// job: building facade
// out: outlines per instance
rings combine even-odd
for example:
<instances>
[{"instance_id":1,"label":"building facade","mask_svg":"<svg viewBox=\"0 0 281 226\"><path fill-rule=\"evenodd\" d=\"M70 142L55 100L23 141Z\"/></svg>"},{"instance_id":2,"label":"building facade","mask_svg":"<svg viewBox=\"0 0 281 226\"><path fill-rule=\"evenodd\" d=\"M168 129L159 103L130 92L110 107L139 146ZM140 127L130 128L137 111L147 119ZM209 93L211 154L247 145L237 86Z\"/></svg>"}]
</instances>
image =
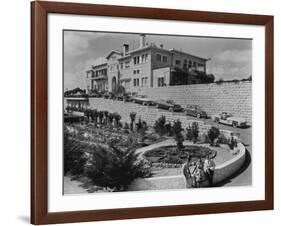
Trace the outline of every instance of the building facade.
<instances>
[{"instance_id":1,"label":"building facade","mask_svg":"<svg viewBox=\"0 0 281 226\"><path fill-rule=\"evenodd\" d=\"M140 92L145 87L157 87L194 84L210 83L214 82L214 75L206 73L206 67L207 59L189 54L188 53L173 49L165 49L163 45L157 46L154 44L147 44L145 40L145 35L141 33L139 48L131 50L130 49L128 44L124 44L122 52L113 50L107 55L105 63L98 65L93 65L91 69L87 71L87 86L88 91L95 90L106 90L112 92Z\"/></svg>"}]
</instances>

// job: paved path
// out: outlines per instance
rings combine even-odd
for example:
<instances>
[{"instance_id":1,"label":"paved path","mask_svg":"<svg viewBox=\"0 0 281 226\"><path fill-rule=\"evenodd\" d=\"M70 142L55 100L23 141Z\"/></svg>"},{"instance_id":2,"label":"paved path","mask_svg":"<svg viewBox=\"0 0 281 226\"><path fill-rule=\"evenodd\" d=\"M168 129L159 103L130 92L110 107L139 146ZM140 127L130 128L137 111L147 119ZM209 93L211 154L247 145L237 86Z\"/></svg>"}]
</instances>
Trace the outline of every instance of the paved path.
<instances>
[{"instance_id":1,"label":"paved path","mask_svg":"<svg viewBox=\"0 0 281 226\"><path fill-rule=\"evenodd\" d=\"M64 194L75 194L88 193L86 189L81 187L82 183L78 181L74 180L71 180L71 178L67 176L65 176L64 179Z\"/></svg>"}]
</instances>

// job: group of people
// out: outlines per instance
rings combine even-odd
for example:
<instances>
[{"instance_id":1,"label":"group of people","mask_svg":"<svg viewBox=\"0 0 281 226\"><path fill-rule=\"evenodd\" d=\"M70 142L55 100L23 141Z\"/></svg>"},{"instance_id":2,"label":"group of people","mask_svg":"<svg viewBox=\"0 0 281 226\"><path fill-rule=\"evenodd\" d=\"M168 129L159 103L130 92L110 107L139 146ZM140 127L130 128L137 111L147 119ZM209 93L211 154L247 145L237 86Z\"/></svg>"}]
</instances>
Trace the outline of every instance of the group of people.
<instances>
[{"instance_id":1,"label":"group of people","mask_svg":"<svg viewBox=\"0 0 281 226\"><path fill-rule=\"evenodd\" d=\"M185 177L186 181L186 187L192 187L199 188L203 186L213 186L213 177L215 168L215 164L213 160L208 155L207 157L203 159L201 158L195 161L190 162L190 158L187 160L183 167L183 173Z\"/></svg>"}]
</instances>

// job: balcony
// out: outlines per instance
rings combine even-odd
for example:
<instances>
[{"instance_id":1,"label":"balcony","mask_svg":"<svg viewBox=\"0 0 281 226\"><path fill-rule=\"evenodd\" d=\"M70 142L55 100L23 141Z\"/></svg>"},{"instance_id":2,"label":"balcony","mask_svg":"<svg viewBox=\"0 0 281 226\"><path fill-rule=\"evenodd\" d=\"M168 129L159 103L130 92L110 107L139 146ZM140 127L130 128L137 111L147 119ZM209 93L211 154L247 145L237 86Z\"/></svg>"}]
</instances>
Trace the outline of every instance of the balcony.
<instances>
[{"instance_id":1,"label":"balcony","mask_svg":"<svg viewBox=\"0 0 281 226\"><path fill-rule=\"evenodd\" d=\"M100 76L91 77L92 80L107 80L107 75L98 75Z\"/></svg>"}]
</instances>

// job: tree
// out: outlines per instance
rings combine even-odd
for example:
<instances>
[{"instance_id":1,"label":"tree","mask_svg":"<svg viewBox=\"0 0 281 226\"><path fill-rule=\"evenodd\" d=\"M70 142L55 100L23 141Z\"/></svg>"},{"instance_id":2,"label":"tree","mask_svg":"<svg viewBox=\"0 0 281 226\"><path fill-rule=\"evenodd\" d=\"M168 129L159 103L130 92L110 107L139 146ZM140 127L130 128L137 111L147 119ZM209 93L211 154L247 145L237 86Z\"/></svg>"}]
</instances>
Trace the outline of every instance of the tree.
<instances>
[{"instance_id":1,"label":"tree","mask_svg":"<svg viewBox=\"0 0 281 226\"><path fill-rule=\"evenodd\" d=\"M173 128L174 138L177 144L177 148L179 152L181 152L183 148L183 144L184 138L182 134L183 128L182 130L181 121L179 119L176 121L174 121Z\"/></svg>"},{"instance_id":2,"label":"tree","mask_svg":"<svg viewBox=\"0 0 281 226\"><path fill-rule=\"evenodd\" d=\"M87 167L87 173L88 177L92 179L95 185L103 187L110 188L116 191L122 191L126 190L133 180L139 177L147 177L150 173L149 168L146 168L143 162L138 159L138 154L136 154L135 149L130 147L126 149L120 149L115 146L110 144L108 148L100 146L96 146L96 150L92 152L93 154L89 161L90 164Z\"/></svg>"},{"instance_id":3,"label":"tree","mask_svg":"<svg viewBox=\"0 0 281 226\"><path fill-rule=\"evenodd\" d=\"M103 122L104 112L102 111L98 111L98 113L99 123L102 124Z\"/></svg>"},{"instance_id":4,"label":"tree","mask_svg":"<svg viewBox=\"0 0 281 226\"><path fill-rule=\"evenodd\" d=\"M105 124L108 124L108 116L109 112L107 111L102 112L104 113L104 118Z\"/></svg>"},{"instance_id":5,"label":"tree","mask_svg":"<svg viewBox=\"0 0 281 226\"><path fill-rule=\"evenodd\" d=\"M114 114L113 113L109 113L108 116L109 125L112 126L113 121L114 117Z\"/></svg>"},{"instance_id":6,"label":"tree","mask_svg":"<svg viewBox=\"0 0 281 226\"><path fill-rule=\"evenodd\" d=\"M192 133L193 137L193 143L196 143L198 139L199 131L198 123L197 122L193 122L191 128Z\"/></svg>"},{"instance_id":7,"label":"tree","mask_svg":"<svg viewBox=\"0 0 281 226\"><path fill-rule=\"evenodd\" d=\"M71 136L68 131L64 130L64 174L65 176L68 172L69 173L73 175L79 175L83 173L84 171L84 167L87 160L84 154L85 147L81 145L81 143L71 138Z\"/></svg>"},{"instance_id":8,"label":"tree","mask_svg":"<svg viewBox=\"0 0 281 226\"><path fill-rule=\"evenodd\" d=\"M157 133L161 136L163 136L165 133L165 127L166 121L166 117L162 115L162 116L155 121L154 128Z\"/></svg>"},{"instance_id":9,"label":"tree","mask_svg":"<svg viewBox=\"0 0 281 226\"><path fill-rule=\"evenodd\" d=\"M120 123L121 118L121 114L120 116L117 112L113 114L116 124L116 127L118 127Z\"/></svg>"},{"instance_id":10,"label":"tree","mask_svg":"<svg viewBox=\"0 0 281 226\"><path fill-rule=\"evenodd\" d=\"M90 120L91 112L91 110L90 109L86 109L85 108L84 113L88 120Z\"/></svg>"},{"instance_id":11,"label":"tree","mask_svg":"<svg viewBox=\"0 0 281 226\"><path fill-rule=\"evenodd\" d=\"M146 122L141 120L141 117L139 117L139 119L138 123L136 123L137 128L137 132L141 135L141 141L145 140L144 139L145 134L148 128L147 124Z\"/></svg>"},{"instance_id":12,"label":"tree","mask_svg":"<svg viewBox=\"0 0 281 226\"><path fill-rule=\"evenodd\" d=\"M211 143L209 144L212 146L214 146L214 140L218 138L220 133L219 129L217 127L213 126L209 129L208 134L208 136L210 140Z\"/></svg>"},{"instance_id":13,"label":"tree","mask_svg":"<svg viewBox=\"0 0 281 226\"><path fill-rule=\"evenodd\" d=\"M169 136L173 136L173 132L171 123L169 122L165 124L165 133Z\"/></svg>"},{"instance_id":14,"label":"tree","mask_svg":"<svg viewBox=\"0 0 281 226\"><path fill-rule=\"evenodd\" d=\"M93 122L94 120L94 123L97 123L98 111L96 109L92 109L94 110L91 110L91 116Z\"/></svg>"},{"instance_id":15,"label":"tree","mask_svg":"<svg viewBox=\"0 0 281 226\"><path fill-rule=\"evenodd\" d=\"M133 125L136 117L136 113L135 112L131 112L129 116L130 116L131 122L131 130L133 130Z\"/></svg>"}]
</instances>

